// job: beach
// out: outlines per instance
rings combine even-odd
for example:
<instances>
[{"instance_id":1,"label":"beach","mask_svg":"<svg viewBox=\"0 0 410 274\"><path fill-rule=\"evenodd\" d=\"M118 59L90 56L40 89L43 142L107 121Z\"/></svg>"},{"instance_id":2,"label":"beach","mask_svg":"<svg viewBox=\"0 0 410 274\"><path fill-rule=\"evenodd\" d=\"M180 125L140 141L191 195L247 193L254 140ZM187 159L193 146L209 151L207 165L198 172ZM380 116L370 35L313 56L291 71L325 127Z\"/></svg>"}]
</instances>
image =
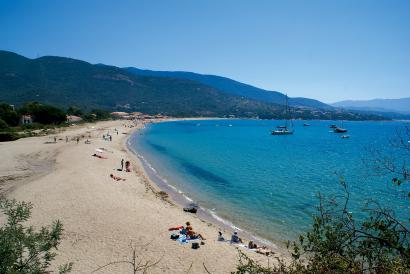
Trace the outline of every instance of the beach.
<instances>
[{"instance_id":1,"label":"beach","mask_svg":"<svg viewBox=\"0 0 410 274\"><path fill-rule=\"evenodd\" d=\"M119 261L132 260L132 246L136 251L137 261L154 265L148 269L147 273L206 273L206 269L211 273L229 273L234 270L238 260L237 246L229 243L216 241L220 228L228 240L231 232L215 223L203 220L194 214L183 212L182 208L161 193L159 188L148 178L139 159L127 149L126 141L133 132L143 126L142 122L135 125L129 121L119 120L72 126L53 135L21 139L14 142L0 143L0 154L2 158L0 165L0 191L5 197L33 203L32 216L29 223L37 228L58 219L64 224L63 239L52 267L54 270L59 265L73 261L73 273L132 273L132 267L127 263L109 264ZM193 250L190 244L184 244L171 240L168 228L184 225L189 220L195 231L206 237L199 249ZM240 247L241 251L264 264L268 262L267 257ZM117 171L121 166L121 159L131 162L131 172ZM116 181L110 178L110 173L125 180ZM108 132L112 137L112 141L102 139ZM92 157L93 153L102 157ZM77 145L76 137L80 138ZM53 143L56 135L57 142ZM90 144L84 143L88 139Z\"/></svg>"}]
</instances>

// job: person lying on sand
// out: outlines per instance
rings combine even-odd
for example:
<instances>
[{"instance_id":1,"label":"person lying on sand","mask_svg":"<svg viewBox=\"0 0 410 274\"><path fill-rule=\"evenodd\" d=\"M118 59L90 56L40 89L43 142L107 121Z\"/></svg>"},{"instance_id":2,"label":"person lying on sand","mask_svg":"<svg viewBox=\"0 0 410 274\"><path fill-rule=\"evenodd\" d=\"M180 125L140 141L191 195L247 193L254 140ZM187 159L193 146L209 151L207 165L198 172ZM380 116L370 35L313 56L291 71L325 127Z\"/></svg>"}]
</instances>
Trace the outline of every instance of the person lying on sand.
<instances>
[{"instance_id":1,"label":"person lying on sand","mask_svg":"<svg viewBox=\"0 0 410 274\"><path fill-rule=\"evenodd\" d=\"M107 157L99 155L95 153L91 156L93 156L101 159L107 159Z\"/></svg>"},{"instance_id":2,"label":"person lying on sand","mask_svg":"<svg viewBox=\"0 0 410 274\"><path fill-rule=\"evenodd\" d=\"M236 230L232 235L231 238L231 243L243 243L242 239L238 237Z\"/></svg>"},{"instance_id":3,"label":"person lying on sand","mask_svg":"<svg viewBox=\"0 0 410 274\"><path fill-rule=\"evenodd\" d=\"M110 174L110 177L115 180L118 181L122 180L125 181L126 179L121 178L112 174Z\"/></svg>"},{"instance_id":4,"label":"person lying on sand","mask_svg":"<svg viewBox=\"0 0 410 274\"><path fill-rule=\"evenodd\" d=\"M266 247L265 246L258 248L256 251L256 253L262 254L268 256L274 254L274 252Z\"/></svg>"}]
</instances>

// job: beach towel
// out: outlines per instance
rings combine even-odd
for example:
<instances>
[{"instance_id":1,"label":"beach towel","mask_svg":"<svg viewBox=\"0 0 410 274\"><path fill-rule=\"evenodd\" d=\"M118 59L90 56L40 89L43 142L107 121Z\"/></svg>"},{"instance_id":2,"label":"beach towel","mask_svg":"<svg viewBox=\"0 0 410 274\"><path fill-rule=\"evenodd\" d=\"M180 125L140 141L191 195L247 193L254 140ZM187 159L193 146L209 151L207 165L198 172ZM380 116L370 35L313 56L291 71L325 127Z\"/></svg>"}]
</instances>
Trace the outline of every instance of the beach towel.
<instances>
[{"instance_id":1,"label":"beach towel","mask_svg":"<svg viewBox=\"0 0 410 274\"><path fill-rule=\"evenodd\" d=\"M183 229L183 226L179 226L177 227L172 227L167 230L170 231L171 231Z\"/></svg>"},{"instance_id":2,"label":"beach towel","mask_svg":"<svg viewBox=\"0 0 410 274\"><path fill-rule=\"evenodd\" d=\"M188 242L185 235L180 235L180 237L176 240L178 241L182 244L184 244L188 243Z\"/></svg>"}]
</instances>

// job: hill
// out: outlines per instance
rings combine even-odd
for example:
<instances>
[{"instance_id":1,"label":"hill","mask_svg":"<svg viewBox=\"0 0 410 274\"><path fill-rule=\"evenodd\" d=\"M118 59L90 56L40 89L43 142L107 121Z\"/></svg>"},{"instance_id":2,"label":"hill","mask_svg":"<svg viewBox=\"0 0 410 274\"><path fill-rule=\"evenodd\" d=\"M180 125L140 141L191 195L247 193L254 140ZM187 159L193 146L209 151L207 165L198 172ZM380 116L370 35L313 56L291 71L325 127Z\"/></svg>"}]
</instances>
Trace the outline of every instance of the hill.
<instances>
[{"instance_id":1,"label":"hill","mask_svg":"<svg viewBox=\"0 0 410 274\"><path fill-rule=\"evenodd\" d=\"M347 109L366 111L370 112L393 113L406 114L410 114L410 96L409 98L393 99L382 99L364 100L360 100L356 101L350 100L338 102L331 104L335 107L341 107Z\"/></svg>"},{"instance_id":2,"label":"hill","mask_svg":"<svg viewBox=\"0 0 410 274\"><path fill-rule=\"evenodd\" d=\"M234 92L229 93L203 83L189 79L139 75L128 70L112 66L91 64L84 61L63 57L47 56L34 59L30 59L14 53L0 50L0 102L4 102L18 106L30 101L35 101L66 108L70 106L75 106L88 110L96 108L109 110L130 111L137 111L149 114L160 114L179 117L186 116L225 117L223 116L273 118L283 118L284 106L264 100L251 98L248 91L246 96ZM327 110L309 107L306 102L302 108L294 106L292 110L294 118L315 119L346 119L350 120L383 119L379 116L359 114L349 111L339 111ZM271 96L276 96L280 101L284 94L265 91ZM231 80L238 87L247 85ZM297 98L296 99L312 103L311 99Z\"/></svg>"},{"instance_id":3,"label":"hill","mask_svg":"<svg viewBox=\"0 0 410 274\"><path fill-rule=\"evenodd\" d=\"M165 77L179 79L184 79L193 80L212 87L229 94L263 102L272 103L283 105L286 99L284 94L276 91L269 91L246 84L224 77L213 75L207 75L190 72L176 71L161 71L143 70L132 67L125 68L125 69L138 75L147 76ZM330 110L332 107L317 100L306 98L296 97L298 98L289 98L289 105L297 107L303 107Z\"/></svg>"},{"instance_id":4,"label":"hill","mask_svg":"<svg viewBox=\"0 0 410 274\"><path fill-rule=\"evenodd\" d=\"M111 110L130 110L153 114L159 113L176 116L211 116L234 115L241 116L270 115L274 116L280 112L281 106L263 103L225 94L216 89L191 80L179 79L169 79L161 77L153 77L139 76L117 67L102 65L93 65L83 61L62 57L48 56L35 59L30 59L10 52L0 51L0 100L19 105L29 101L37 101L63 107L74 105L88 109L95 108L101 108Z\"/></svg>"}]
</instances>

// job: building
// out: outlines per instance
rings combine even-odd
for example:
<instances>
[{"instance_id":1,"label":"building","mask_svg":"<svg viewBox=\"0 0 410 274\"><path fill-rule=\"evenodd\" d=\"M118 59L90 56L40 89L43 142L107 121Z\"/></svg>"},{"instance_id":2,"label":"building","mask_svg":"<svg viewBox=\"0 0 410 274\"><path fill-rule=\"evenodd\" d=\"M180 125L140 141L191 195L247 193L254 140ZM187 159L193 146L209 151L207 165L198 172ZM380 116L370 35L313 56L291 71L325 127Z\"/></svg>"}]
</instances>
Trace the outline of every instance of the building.
<instances>
[{"instance_id":1,"label":"building","mask_svg":"<svg viewBox=\"0 0 410 274\"><path fill-rule=\"evenodd\" d=\"M20 124L24 125L28 124L32 124L33 122L31 115L22 115L22 117L20 119Z\"/></svg>"},{"instance_id":2,"label":"building","mask_svg":"<svg viewBox=\"0 0 410 274\"><path fill-rule=\"evenodd\" d=\"M81 117L73 115L67 115L66 118L67 118L67 122L70 123L77 123L82 121L83 119Z\"/></svg>"}]
</instances>

